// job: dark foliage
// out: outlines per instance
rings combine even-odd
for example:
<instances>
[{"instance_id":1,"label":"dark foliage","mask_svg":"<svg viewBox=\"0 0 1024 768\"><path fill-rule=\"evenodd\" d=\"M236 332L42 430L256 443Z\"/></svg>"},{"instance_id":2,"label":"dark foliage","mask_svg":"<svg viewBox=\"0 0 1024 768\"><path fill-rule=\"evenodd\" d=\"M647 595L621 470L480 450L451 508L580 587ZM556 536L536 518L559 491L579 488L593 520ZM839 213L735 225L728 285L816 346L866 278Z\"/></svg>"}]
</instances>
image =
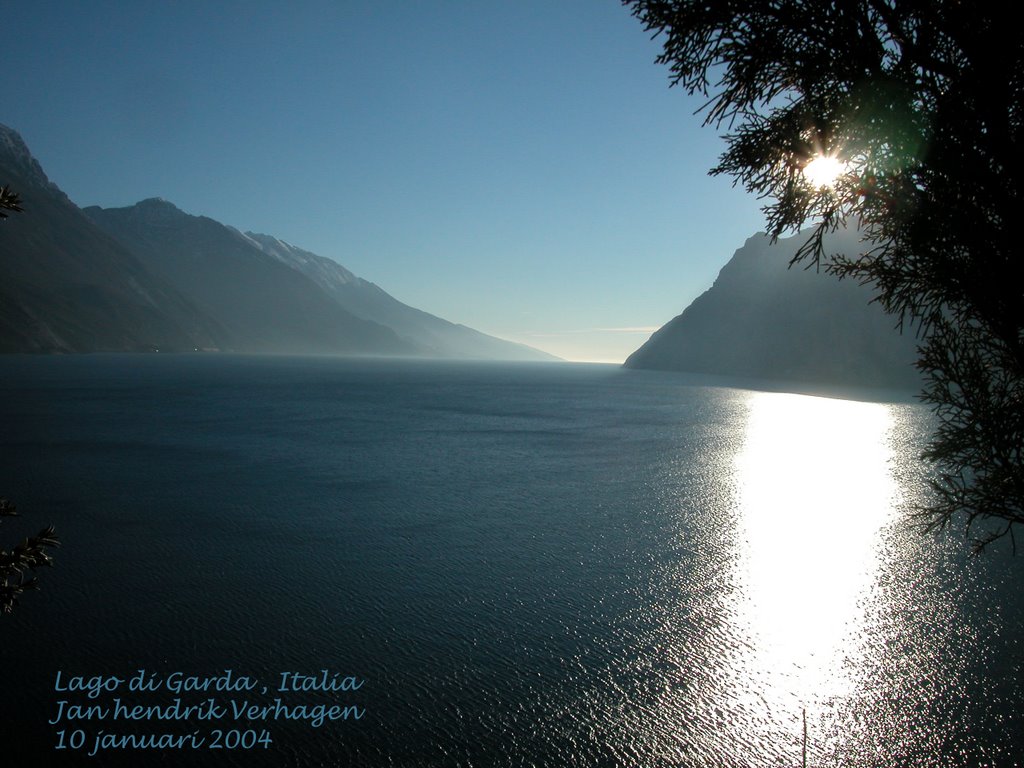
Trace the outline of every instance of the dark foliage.
<instances>
[{"instance_id":1,"label":"dark foliage","mask_svg":"<svg viewBox=\"0 0 1024 768\"><path fill-rule=\"evenodd\" d=\"M880 304L920 338L918 366L926 379L922 397L937 413L938 427L924 455L933 463L935 501L918 512L929 527L943 527L961 513L980 547L1024 521L1024 291L1016 217L1021 214L1022 121L1024 117L1024 40L1011 5L957 1L839 0L829 3L792 0L697 2L686 0L624 0L648 30L660 35L664 46L659 62L670 66L674 83L707 97L705 123L726 131L727 148L712 173L726 173L766 200L766 217L773 237L816 221L815 232L794 259L875 286ZM839 226L858 226L863 236L863 252L856 256L828 254L821 236ZM835 156L846 165L834 187L813 187L803 169L816 156Z\"/></svg>"},{"instance_id":2,"label":"dark foliage","mask_svg":"<svg viewBox=\"0 0 1024 768\"><path fill-rule=\"evenodd\" d=\"M19 598L25 591L37 588L37 578L30 573L41 566L52 566L52 559L46 550L60 545L53 526L49 526L33 536L27 538L10 550L0 549L0 613L11 613ZM7 499L0 499L0 518L17 516L16 508Z\"/></svg>"},{"instance_id":3,"label":"dark foliage","mask_svg":"<svg viewBox=\"0 0 1024 768\"><path fill-rule=\"evenodd\" d=\"M18 195L10 190L9 186L0 186L0 219L7 218L6 210L20 212L23 210L20 206L21 201Z\"/></svg>"}]
</instances>

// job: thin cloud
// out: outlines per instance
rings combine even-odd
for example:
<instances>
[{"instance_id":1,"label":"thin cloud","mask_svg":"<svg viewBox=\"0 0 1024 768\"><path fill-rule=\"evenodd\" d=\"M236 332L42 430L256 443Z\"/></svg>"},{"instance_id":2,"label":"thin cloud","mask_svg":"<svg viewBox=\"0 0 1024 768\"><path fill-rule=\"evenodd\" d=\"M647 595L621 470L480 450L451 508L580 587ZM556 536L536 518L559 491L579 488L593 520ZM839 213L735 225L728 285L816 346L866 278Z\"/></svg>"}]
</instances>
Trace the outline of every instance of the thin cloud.
<instances>
[{"instance_id":1,"label":"thin cloud","mask_svg":"<svg viewBox=\"0 0 1024 768\"><path fill-rule=\"evenodd\" d=\"M603 327L584 329L578 329L556 332L534 333L522 334L534 338L546 338L595 333L614 333L635 334L652 333L659 330L660 326L634 326L630 327Z\"/></svg>"}]
</instances>

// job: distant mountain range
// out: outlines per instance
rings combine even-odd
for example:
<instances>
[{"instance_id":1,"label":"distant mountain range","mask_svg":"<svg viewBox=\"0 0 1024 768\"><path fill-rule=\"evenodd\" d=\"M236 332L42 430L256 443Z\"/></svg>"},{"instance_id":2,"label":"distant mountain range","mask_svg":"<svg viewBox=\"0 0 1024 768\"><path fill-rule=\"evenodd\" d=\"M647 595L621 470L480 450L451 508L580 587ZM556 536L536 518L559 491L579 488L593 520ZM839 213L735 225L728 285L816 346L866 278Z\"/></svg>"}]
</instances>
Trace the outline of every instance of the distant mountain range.
<instances>
[{"instance_id":1,"label":"distant mountain range","mask_svg":"<svg viewBox=\"0 0 1024 768\"><path fill-rule=\"evenodd\" d=\"M554 358L531 348L497 339L463 325L453 323L399 302L376 285L354 275L335 261L304 250L267 235L246 232L246 236L259 246L263 251L310 278L347 310L360 317L387 326L428 354L443 357L468 357L530 360L542 355L548 360Z\"/></svg>"},{"instance_id":2,"label":"distant mountain range","mask_svg":"<svg viewBox=\"0 0 1024 768\"><path fill-rule=\"evenodd\" d=\"M408 306L333 261L266 235L243 233L206 217L189 215L157 197L123 209L77 208L47 176L16 132L0 124L0 183L9 184L22 198L25 211L0 223L0 352L51 352L213 350L270 353L328 353L520 360L554 360L552 355L457 325Z\"/></svg>"},{"instance_id":3,"label":"distant mountain range","mask_svg":"<svg viewBox=\"0 0 1024 768\"><path fill-rule=\"evenodd\" d=\"M798 235L773 243L763 232L748 239L720 272L714 285L658 331L624 362L627 368L667 370L813 384L919 389L922 381L913 365L916 355L913 333L900 334L894 327L896 321L871 302L871 290L854 282L787 265L807 235ZM833 252L856 253L857 238L854 232L837 232L829 242Z\"/></svg>"}]
</instances>

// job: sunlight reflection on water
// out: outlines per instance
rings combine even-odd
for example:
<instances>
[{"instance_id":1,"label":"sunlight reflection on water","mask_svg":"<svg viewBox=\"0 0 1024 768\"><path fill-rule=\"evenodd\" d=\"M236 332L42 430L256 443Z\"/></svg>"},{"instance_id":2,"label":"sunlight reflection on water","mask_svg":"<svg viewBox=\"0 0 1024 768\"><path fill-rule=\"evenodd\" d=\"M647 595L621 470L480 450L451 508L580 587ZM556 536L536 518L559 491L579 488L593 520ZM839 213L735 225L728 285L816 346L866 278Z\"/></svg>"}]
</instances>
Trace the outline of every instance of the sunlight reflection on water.
<instances>
[{"instance_id":1,"label":"sunlight reflection on water","mask_svg":"<svg viewBox=\"0 0 1024 768\"><path fill-rule=\"evenodd\" d=\"M898 491L888 465L891 455L887 435L891 420L885 405L760 392L752 397L745 443L736 460L740 513L738 542L740 578L744 595L735 621L752 634L753 650L742 659L749 672L764 679L776 706L813 706L815 701L849 692L849 673L842 665L845 637L860 630L864 615L857 602L870 586L879 560L879 533L898 508Z\"/></svg>"},{"instance_id":2,"label":"sunlight reflection on water","mask_svg":"<svg viewBox=\"0 0 1024 768\"><path fill-rule=\"evenodd\" d=\"M676 620L673 656L686 684L664 698L666 730L674 717L675 734L662 742L661 763L685 765L800 766L804 711L808 722L808 765L864 766L882 764L947 765L946 727L962 717L964 656L976 641L951 590L968 586L942 576L943 547L906 526L906 501L920 500L920 490L908 482L908 463L917 460L906 444L920 419L903 406L787 394L750 392L741 394L741 438L715 457L727 467L729 510L718 513L716 527L701 533L696 561L679 572L684 605L705 605L710 616L699 630L682 635L683 622Z\"/></svg>"},{"instance_id":3,"label":"sunlight reflection on water","mask_svg":"<svg viewBox=\"0 0 1024 768\"><path fill-rule=\"evenodd\" d=\"M775 393L752 394L744 444L735 459L739 511L735 564L740 596L732 617L734 635L747 638L746 652L733 659L733 674L743 678L765 708L769 721L799 723L803 708L815 713L823 702L850 694L863 661L849 657L849 638L862 632L866 619L862 599L870 588L880 564L880 532L899 510L900 495L889 465L892 453L888 437L892 419L886 405Z\"/></svg>"},{"instance_id":4,"label":"sunlight reflection on water","mask_svg":"<svg viewBox=\"0 0 1024 768\"><path fill-rule=\"evenodd\" d=\"M947 569L952 550L906 526L906 504L923 499L915 449L926 422L919 407L735 390L719 404L730 415L695 465L686 444L664 482L677 490L678 538L649 594L658 623L643 635L633 661L610 670L605 686L630 677L648 681L647 688L602 696L611 741L622 764L759 768L801 766L803 712L808 724L808 765L856 767L894 764L945 767L951 749L963 749L963 727L952 728L965 716L964 672L976 641L961 605L972 577L958 568ZM955 730L960 734L952 748L946 737Z\"/></svg>"}]
</instances>

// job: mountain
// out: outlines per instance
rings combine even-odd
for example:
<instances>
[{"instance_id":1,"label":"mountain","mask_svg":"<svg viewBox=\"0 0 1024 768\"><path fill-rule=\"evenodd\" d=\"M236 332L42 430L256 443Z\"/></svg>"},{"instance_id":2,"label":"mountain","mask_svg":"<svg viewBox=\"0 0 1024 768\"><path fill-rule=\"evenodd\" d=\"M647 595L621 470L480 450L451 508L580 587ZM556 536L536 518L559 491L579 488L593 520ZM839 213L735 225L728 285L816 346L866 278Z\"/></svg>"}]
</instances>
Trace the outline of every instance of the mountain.
<instances>
[{"instance_id":1,"label":"mountain","mask_svg":"<svg viewBox=\"0 0 1024 768\"><path fill-rule=\"evenodd\" d=\"M268 353L347 353L395 355L414 355L418 350L387 327L355 316L338 305L310 278L269 255L243 234L208 217L189 215L165 200L153 197L129 207L106 209L93 206L83 212L100 228L127 247L150 270L192 300L205 313L214 318L227 332L222 348L238 351Z\"/></svg>"},{"instance_id":2,"label":"mountain","mask_svg":"<svg viewBox=\"0 0 1024 768\"><path fill-rule=\"evenodd\" d=\"M247 235L207 217L189 215L158 197L122 209L79 208L49 179L18 133L0 124L0 184L8 185L22 198L24 211L0 222L0 352L73 352L207 349L244 352L360 354L529 360L556 359L547 354L454 324L402 304L375 285L358 278L334 262L264 235Z\"/></svg>"},{"instance_id":3,"label":"mountain","mask_svg":"<svg viewBox=\"0 0 1024 768\"><path fill-rule=\"evenodd\" d=\"M816 384L920 389L920 377L912 365L916 355L913 334L900 334L894 327L895 321L871 301L873 293L862 285L797 267L787 268L790 260L807 236L799 234L772 244L769 237L762 233L748 239L721 271L711 288L692 302L681 314L666 324L624 362L627 368L670 370ZM838 232L829 243L832 252L855 252L857 241L855 232Z\"/></svg>"},{"instance_id":4,"label":"mountain","mask_svg":"<svg viewBox=\"0 0 1024 768\"><path fill-rule=\"evenodd\" d=\"M527 346L496 338L459 324L455 324L400 302L373 283L358 277L333 260L307 251L268 235L246 232L246 236L266 253L311 278L344 309L359 317L388 326L402 337L414 343L425 354L436 357L517 360L553 360L557 358Z\"/></svg>"},{"instance_id":5,"label":"mountain","mask_svg":"<svg viewBox=\"0 0 1024 768\"><path fill-rule=\"evenodd\" d=\"M170 350L217 346L223 329L167 282L152 274L133 253L96 227L46 175L17 132L0 124L0 183L7 184L22 198L24 211L0 222L0 352L54 352Z\"/></svg>"}]
</instances>

